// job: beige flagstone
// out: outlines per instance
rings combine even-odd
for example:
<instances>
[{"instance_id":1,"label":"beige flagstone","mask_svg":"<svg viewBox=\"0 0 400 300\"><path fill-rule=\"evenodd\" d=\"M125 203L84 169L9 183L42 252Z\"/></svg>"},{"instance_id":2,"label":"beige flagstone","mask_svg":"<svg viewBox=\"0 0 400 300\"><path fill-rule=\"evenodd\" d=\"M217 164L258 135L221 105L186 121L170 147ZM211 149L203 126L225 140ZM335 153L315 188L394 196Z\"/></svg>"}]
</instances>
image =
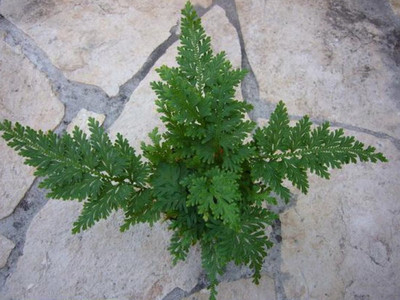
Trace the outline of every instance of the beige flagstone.
<instances>
[{"instance_id":1,"label":"beige flagstone","mask_svg":"<svg viewBox=\"0 0 400 300\"><path fill-rule=\"evenodd\" d=\"M241 25L247 56L259 84L260 96L266 105L275 104L282 99L287 104L289 113L297 116L307 114L316 119L341 122L400 137L400 108L398 103L397 74L393 67L395 63L381 50L385 45L386 33L367 18L361 18L362 13L348 11L344 8L346 1L335 3L323 0L307 1L273 0L269 1L259 0L250 1L244 0L237 0L236 4Z\"/></svg>"},{"instance_id":2,"label":"beige flagstone","mask_svg":"<svg viewBox=\"0 0 400 300\"><path fill-rule=\"evenodd\" d=\"M18 48L12 49L3 40L4 32L0 32L0 121L7 119L14 122L19 122L24 125L27 125L35 129L49 130L53 129L58 125L62 118L64 113L64 107L53 92L49 82L45 75L38 70L20 53ZM15 151L6 145L5 139L0 139L0 176L0 219L4 218L12 213L34 180L33 169L23 164L23 159L17 155Z\"/></svg>"},{"instance_id":3,"label":"beige flagstone","mask_svg":"<svg viewBox=\"0 0 400 300\"><path fill-rule=\"evenodd\" d=\"M112 0L60 1L12 0L3 0L0 4L0 12L30 36L40 48L45 51L54 65L63 71L68 79L99 86L112 97L117 94L120 86L134 75L141 67L154 49L169 37L169 31L177 22L186 0L161 1L155 0ZM196 0L191 3L203 6L211 5L211 0Z\"/></svg>"}]
</instances>

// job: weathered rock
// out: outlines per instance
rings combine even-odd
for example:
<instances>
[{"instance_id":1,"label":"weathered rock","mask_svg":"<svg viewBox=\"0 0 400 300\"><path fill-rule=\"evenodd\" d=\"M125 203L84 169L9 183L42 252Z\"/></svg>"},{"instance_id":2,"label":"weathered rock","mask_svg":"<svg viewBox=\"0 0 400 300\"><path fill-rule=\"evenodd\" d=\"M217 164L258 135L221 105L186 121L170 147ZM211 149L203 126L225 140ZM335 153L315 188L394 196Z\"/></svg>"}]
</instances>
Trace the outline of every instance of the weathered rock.
<instances>
[{"instance_id":1,"label":"weathered rock","mask_svg":"<svg viewBox=\"0 0 400 300\"><path fill-rule=\"evenodd\" d=\"M220 300L231 300L235 299L246 300L275 300L275 295L274 280L266 275L263 275L260 280L259 286L254 284L251 279L242 279L237 281L220 283L218 286L218 294L217 298ZM188 297L182 300L209 300L209 291L204 289Z\"/></svg>"},{"instance_id":2,"label":"weathered rock","mask_svg":"<svg viewBox=\"0 0 400 300\"><path fill-rule=\"evenodd\" d=\"M398 184L400 177L400 153L388 140L378 140L370 136L348 132L366 143L374 145L388 157L389 163L347 165L340 170L333 171L329 182L312 175L308 195L299 195L296 204L281 216L282 228L282 265L281 270L285 275L283 283L287 298L293 300L314 299L396 299L400 294L399 280L400 255L397 250L400 246L400 204L399 200L400 188Z\"/></svg>"},{"instance_id":3,"label":"weathered rock","mask_svg":"<svg viewBox=\"0 0 400 300\"><path fill-rule=\"evenodd\" d=\"M49 130L55 128L61 120L63 116L64 110L62 103L58 101L51 88L47 78L38 70L22 55L18 51L18 49L11 49L3 40L4 33L0 31L0 120L8 119L14 122L17 121L24 125L28 125L36 129ZM0 139L0 175L0 219L1 219L11 214L34 180L33 169L27 166L23 165L23 159L18 156L15 151L8 147L3 139Z\"/></svg>"},{"instance_id":4,"label":"weathered rock","mask_svg":"<svg viewBox=\"0 0 400 300\"><path fill-rule=\"evenodd\" d=\"M344 1L339 3L321 0L312 2L304 1L274 0L270 1L256 0L252 1L236 0L247 55L258 82L262 101L256 109L266 111L261 108L284 100L287 104L289 112L294 115L302 115L307 114L314 118L346 123L400 137L400 108L395 95L399 93L396 78L398 70L393 57L388 57L383 50L390 44L386 30L382 22L373 22L362 12L348 9Z\"/></svg>"},{"instance_id":5,"label":"weathered rock","mask_svg":"<svg viewBox=\"0 0 400 300\"><path fill-rule=\"evenodd\" d=\"M4 267L6 264L9 256L12 250L13 248L14 250L15 245L13 242L2 235L0 235L0 269Z\"/></svg>"},{"instance_id":6,"label":"weathered rock","mask_svg":"<svg viewBox=\"0 0 400 300\"><path fill-rule=\"evenodd\" d=\"M175 58L177 54L177 47L179 42L175 42L157 62L153 68L146 77L135 90L120 116L110 129L110 133L115 136L118 131L129 139L139 151L140 141L145 141L149 142L148 134L157 125L160 129L164 128L156 109L155 103L156 97L150 86L150 82L159 80L159 76L154 70L162 65L176 66ZM224 11L219 7L215 6L206 14L202 17L202 22L207 34L211 36L213 49L217 52L225 50L228 58L232 63L234 67L240 67L241 61L241 51L236 31L230 23L226 16ZM241 94L239 89L237 96L239 99Z\"/></svg>"},{"instance_id":7,"label":"weathered rock","mask_svg":"<svg viewBox=\"0 0 400 300\"><path fill-rule=\"evenodd\" d=\"M400 15L400 1L398 0L391 0L389 1L391 5L393 10L396 14Z\"/></svg>"},{"instance_id":8,"label":"weathered rock","mask_svg":"<svg viewBox=\"0 0 400 300\"><path fill-rule=\"evenodd\" d=\"M201 270L199 254L196 249L191 252L186 262L172 266L172 260L167 249L171 233L166 230L167 224L156 223L152 229L146 224L138 225L124 233L119 232L119 226L122 221L121 214L116 214L105 221L101 221L91 229L83 233L76 235L71 234L72 223L77 217L81 208L81 203L50 200L35 217L28 231L23 254L18 261L17 268L7 281L5 286L3 299L125 299L160 299L173 289L179 287L184 290L189 290L195 286Z\"/></svg>"},{"instance_id":9,"label":"weathered rock","mask_svg":"<svg viewBox=\"0 0 400 300\"><path fill-rule=\"evenodd\" d=\"M161 1L121 0L60 1L12 0L3 0L0 4L0 10L3 15L27 33L48 55L53 64L62 70L69 79L100 86L108 95L117 95L120 86L135 74L140 68L154 49L169 37L169 29L176 24L180 16L180 11L183 7L186 0ZM210 4L211 0L200 0L191 2L204 6Z\"/></svg>"},{"instance_id":10,"label":"weathered rock","mask_svg":"<svg viewBox=\"0 0 400 300\"><path fill-rule=\"evenodd\" d=\"M77 125L82 131L88 135L90 135L90 133L88 123L89 118L93 118L98 121L102 125L105 119L105 115L104 114L100 114L86 110L87 109L81 109L76 116L67 127L67 132L71 133Z\"/></svg>"}]
</instances>

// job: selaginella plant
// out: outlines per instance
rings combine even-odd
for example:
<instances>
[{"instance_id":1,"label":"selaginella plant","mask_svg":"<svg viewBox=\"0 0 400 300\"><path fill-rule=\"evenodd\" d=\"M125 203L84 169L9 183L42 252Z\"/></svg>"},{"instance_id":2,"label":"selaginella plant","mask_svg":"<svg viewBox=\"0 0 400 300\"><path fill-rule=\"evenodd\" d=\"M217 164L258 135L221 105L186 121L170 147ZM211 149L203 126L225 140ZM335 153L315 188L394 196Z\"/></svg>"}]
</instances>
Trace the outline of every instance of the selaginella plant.
<instances>
[{"instance_id":1,"label":"selaginella plant","mask_svg":"<svg viewBox=\"0 0 400 300\"><path fill-rule=\"evenodd\" d=\"M224 52L214 55L200 20L189 1L182 12L179 54L177 58L178 67L161 66L157 71L162 81L150 83L157 97L156 104L166 129L161 134L156 127L149 135L152 142L148 144L142 143L143 157L139 155L119 133L114 143L94 119L89 120L90 138L76 127L71 135L65 133L60 137L51 132L46 133L6 121L0 123L3 138L22 156L26 158L25 163L36 168L35 175L44 177L39 186L49 190L48 198L83 201L83 209L71 232L77 233L94 225L96 221L107 218L113 210L123 210L125 218L120 230L128 230L130 226L142 222L154 223L160 220L168 220L169 228L173 233L169 249L176 262L185 259L191 246L198 244L201 248L202 264L210 283L211 299L215 299L218 274L222 274L227 263L232 261L238 265L246 265L254 270L254 282L258 283L264 258L272 244L264 230L279 217L268 208L277 204L276 195L289 202L291 192L284 184L285 178L302 192L307 193L309 187L307 171L328 179L330 168L340 168L344 164L360 161L386 161L385 157L371 146L367 147L353 137L345 136L342 129L331 131L328 122L314 128L306 115L291 127L286 107L281 101L271 115L267 126L257 128L255 123L245 119L245 114L253 108L250 104L235 100L235 89L247 73L243 70L233 69Z\"/></svg>"}]
</instances>

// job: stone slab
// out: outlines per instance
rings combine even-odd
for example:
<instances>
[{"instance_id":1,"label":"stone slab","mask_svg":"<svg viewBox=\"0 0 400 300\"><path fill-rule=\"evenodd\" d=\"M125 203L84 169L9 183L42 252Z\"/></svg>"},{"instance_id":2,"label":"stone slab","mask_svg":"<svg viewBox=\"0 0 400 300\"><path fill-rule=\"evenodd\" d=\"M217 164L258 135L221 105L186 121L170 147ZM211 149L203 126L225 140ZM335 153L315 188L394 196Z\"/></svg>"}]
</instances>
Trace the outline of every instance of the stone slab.
<instances>
[{"instance_id":1,"label":"stone slab","mask_svg":"<svg viewBox=\"0 0 400 300\"><path fill-rule=\"evenodd\" d=\"M2 235L0 235L0 269L4 267L6 264L9 256L12 250L14 249L15 245L13 242Z\"/></svg>"},{"instance_id":2,"label":"stone slab","mask_svg":"<svg viewBox=\"0 0 400 300\"><path fill-rule=\"evenodd\" d=\"M18 48L12 49L3 41L4 33L0 30L0 120L6 119L46 131L53 129L58 125L62 118L64 113L64 106L56 97L52 90L48 79L38 70L22 55ZM0 139L0 175L0 219L4 218L11 214L22 198L34 180L33 169L23 164L23 159L16 154L15 151L8 147L3 139Z\"/></svg>"},{"instance_id":3,"label":"stone slab","mask_svg":"<svg viewBox=\"0 0 400 300\"><path fill-rule=\"evenodd\" d=\"M63 71L67 78L73 80L99 86L112 97L117 94L120 86L134 75L144 63L154 49L168 38L170 34L169 30L177 23L186 0L161 1L155 0L146 1L138 0L116 0L59 1L13 0L3 0L0 4L0 12L8 19L15 24L32 38L39 47L45 51L54 65ZM211 0L196 0L191 3L206 6L210 5Z\"/></svg>"},{"instance_id":4,"label":"stone slab","mask_svg":"<svg viewBox=\"0 0 400 300\"><path fill-rule=\"evenodd\" d=\"M346 1L339 3L321 0L316 1L262 0L237 0L236 4L248 58L258 82L261 100L258 109L275 104L281 100L286 102L290 113L297 116L307 114L314 119L327 120L345 123L385 133L400 138L400 107L398 103L398 69L395 62L384 51L390 43L387 30L379 21L370 20L361 12L347 8Z\"/></svg>"},{"instance_id":5,"label":"stone slab","mask_svg":"<svg viewBox=\"0 0 400 300\"><path fill-rule=\"evenodd\" d=\"M400 177L400 153L388 140L382 140L363 134L347 131L362 141L375 146L388 157L389 163L346 165L340 170L333 171L329 182L312 175L308 195L303 195L298 191L294 191L298 196L295 205L281 215L282 229L282 261L281 270L284 275L283 283L286 296L291 300L314 299L397 299L400 294L399 281L400 255L397 250L400 246L400 204L399 200L400 188L398 184Z\"/></svg>"},{"instance_id":6,"label":"stone slab","mask_svg":"<svg viewBox=\"0 0 400 300\"><path fill-rule=\"evenodd\" d=\"M168 224L156 223L152 229L147 224L140 224L123 233L119 232L119 226L122 222L122 215L116 214L105 221L101 221L91 229L77 235L71 235L72 224L78 216L81 209L81 204L74 201L67 201L49 200L42 210L35 216L28 231L23 254L19 259L16 270L9 277L3 290L2 300L19 299L23 300L34 299L50 300L79 299L117 299L121 300L140 299L161 299L177 286L184 290L189 290L195 286L201 271L200 256L197 249L193 249L185 263L180 263L173 268L172 259L167 249L171 233L166 228Z\"/></svg>"},{"instance_id":7,"label":"stone slab","mask_svg":"<svg viewBox=\"0 0 400 300\"><path fill-rule=\"evenodd\" d=\"M400 16L400 1L398 0L389 0L390 3L393 10L396 14Z\"/></svg>"}]
</instances>

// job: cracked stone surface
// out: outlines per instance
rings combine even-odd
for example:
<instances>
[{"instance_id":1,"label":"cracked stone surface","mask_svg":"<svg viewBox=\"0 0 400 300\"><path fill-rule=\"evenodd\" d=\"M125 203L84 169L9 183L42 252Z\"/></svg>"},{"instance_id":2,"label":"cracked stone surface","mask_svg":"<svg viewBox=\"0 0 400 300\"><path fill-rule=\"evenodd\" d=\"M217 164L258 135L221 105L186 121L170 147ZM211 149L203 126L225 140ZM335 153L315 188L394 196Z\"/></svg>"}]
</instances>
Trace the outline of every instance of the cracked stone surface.
<instances>
[{"instance_id":1,"label":"cracked stone surface","mask_svg":"<svg viewBox=\"0 0 400 300\"><path fill-rule=\"evenodd\" d=\"M28 34L47 54L55 66L62 70L69 79L99 86L109 95L113 96L117 94L120 86L136 73L154 48L170 36L169 29L177 23L185 0L162 1L154 0L149 1L133 0L113 0L67 1L5 0L0 3L0 12ZM192 3L209 6L210 0L199 0Z\"/></svg>"},{"instance_id":2,"label":"cracked stone surface","mask_svg":"<svg viewBox=\"0 0 400 300\"><path fill-rule=\"evenodd\" d=\"M279 100L284 100L293 119L307 113L317 123L327 120L386 154L390 162L385 164L356 164L333 171L330 182L311 175L308 196L294 190L290 205L279 203L274 210L282 216L270 229L275 246L271 248L263 266L261 285L251 283L249 268L229 265L221 280L218 299L330 300L399 299L400 239L399 166L400 156L400 31L399 2L395 0L294 1L284 0L196 0L207 33L212 36L212 46L217 51L225 50L234 67L245 67L250 71L236 96L255 105L250 118L263 124ZM69 131L76 125L87 131L87 120L91 115L106 127L113 138L120 131L137 150L154 126L162 126L155 109L155 96L148 83L159 78L154 69L164 64L175 66L177 31L176 26L184 0L167 1L103 0L68 1L0 0L0 120L6 118L44 130L56 128L56 132ZM168 223L158 223L152 228L142 224L120 234L121 214L116 213L83 233L72 235L71 228L81 209L81 202L45 200L45 191L38 189L38 180L32 185L32 171L0 140L0 281L0 299L119 299L203 300L208 298L198 247L193 247L187 261L174 267L167 249L171 233L166 228ZM3 208L10 196L16 199L11 208Z\"/></svg>"},{"instance_id":3,"label":"cracked stone surface","mask_svg":"<svg viewBox=\"0 0 400 300\"><path fill-rule=\"evenodd\" d=\"M259 84L260 96L265 105L283 100L287 103L289 112L295 115L307 114L317 119L323 119L350 124L400 137L400 107L399 102L400 88L399 81L400 63L397 53L400 38L393 24L399 23L398 18L386 19L387 24L376 16L371 16L365 11L346 4L352 1L290 1L236 0L247 55ZM391 53L386 54L382 53L383 49ZM382 7L385 1L378 1Z\"/></svg>"},{"instance_id":4,"label":"cracked stone surface","mask_svg":"<svg viewBox=\"0 0 400 300\"><path fill-rule=\"evenodd\" d=\"M0 235L0 268L3 268L6 264L9 256L12 250L15 246L15 245L13 242L2 235Z\"/></svg>"},{"instance_id":5,"label":"cracked stone surface","mask_svg":"<svg viewBox=\"0 0 400 300\"><path fill-rule=\"evenodd\" d=\"M186 263L180 263L172 268L172 260L167 249L169 242L170 234L166 229L167 224L157 224L152 228L144 224L139 225L124 233L119 232L119 226L122 222L121 216L115 215L106 221L102 221L90 230L78 235L71 235L72 222L78 217L81 207L81 203L50 200L42 210L36 215L28 231L23 255L19 260L16 270L7 281L3 293L5 299L160 299L165 294L177 286L184 290L191 289L197 282L200 271L200 263L195 250L190 254Z\"/></svg>"},{"instance_id":6,"label":"cracked stone surface","mask_svg":"<svg viewBox=\"0 0 400 300\"><path fill-rule=\"evenodd\" d=\"M359 140L376 145L378 150L386 154L391 163L378 165L368 164L348 165L339 170L334 171L329 182L316 176L311 177L309 193L298 197L296 204L281 215L282 229L282 272L287 275L284 285L287 299L397 299L400 294L399 280L400 255L398 251L400 244L400 204L399 199L400 187L397 183L400 179L400 170L397 166L400 162L400 152L388 141L377 142L368 135L348 131L348 134L355 135Z\"/></svg>"},{"instance_id":7,"label":"cracked stone surface","mask_svg":"<svg viewBox=\"0 0 400 300\"><path fill-rule=\"evenodd\" d=\"M234 299L247 300L275 300L274 282L272 278L266 275L262 275L259 285L255 285L251 279L242 279L232 282L225 282L221 283L218 287L218 300L230 300ZM190 296L183 299L184 300L208 300L210 294L208 290L202 290Z\"/></svg>"},{"instance_id":8,"label":"cracked stone surface","mask_svg":"<svg viewBox=\"0 0 400 300\"><path fill-rule=\"evenodd\" d=\"M19 49L12 49L1 40L5 33L0 30L0 120L8 119L14 122L19 122L37 129L47 130L54 129L62 119L64 111L64 107L61 102L57 100L56 95L52 92L47 78L39 71L20 53ZM34 180L33 172L33 168L23 165L23 161L13 150L8 147L3 139L0 139L0 159L2 162L0 166L0 219L4 218L11 214L22 198Z\"/></svg>"},{"instance_id":9,"label":"cracked stone surface","mask_svg":"<svg viewBox=\"0 0 400 300\"><path fill-rule=\"evenodd\" d=\"M392 8L396 14L400 15L400 1L398 0L390 0L390 5L391 3Z\"/></svg>"}]
</instances>

